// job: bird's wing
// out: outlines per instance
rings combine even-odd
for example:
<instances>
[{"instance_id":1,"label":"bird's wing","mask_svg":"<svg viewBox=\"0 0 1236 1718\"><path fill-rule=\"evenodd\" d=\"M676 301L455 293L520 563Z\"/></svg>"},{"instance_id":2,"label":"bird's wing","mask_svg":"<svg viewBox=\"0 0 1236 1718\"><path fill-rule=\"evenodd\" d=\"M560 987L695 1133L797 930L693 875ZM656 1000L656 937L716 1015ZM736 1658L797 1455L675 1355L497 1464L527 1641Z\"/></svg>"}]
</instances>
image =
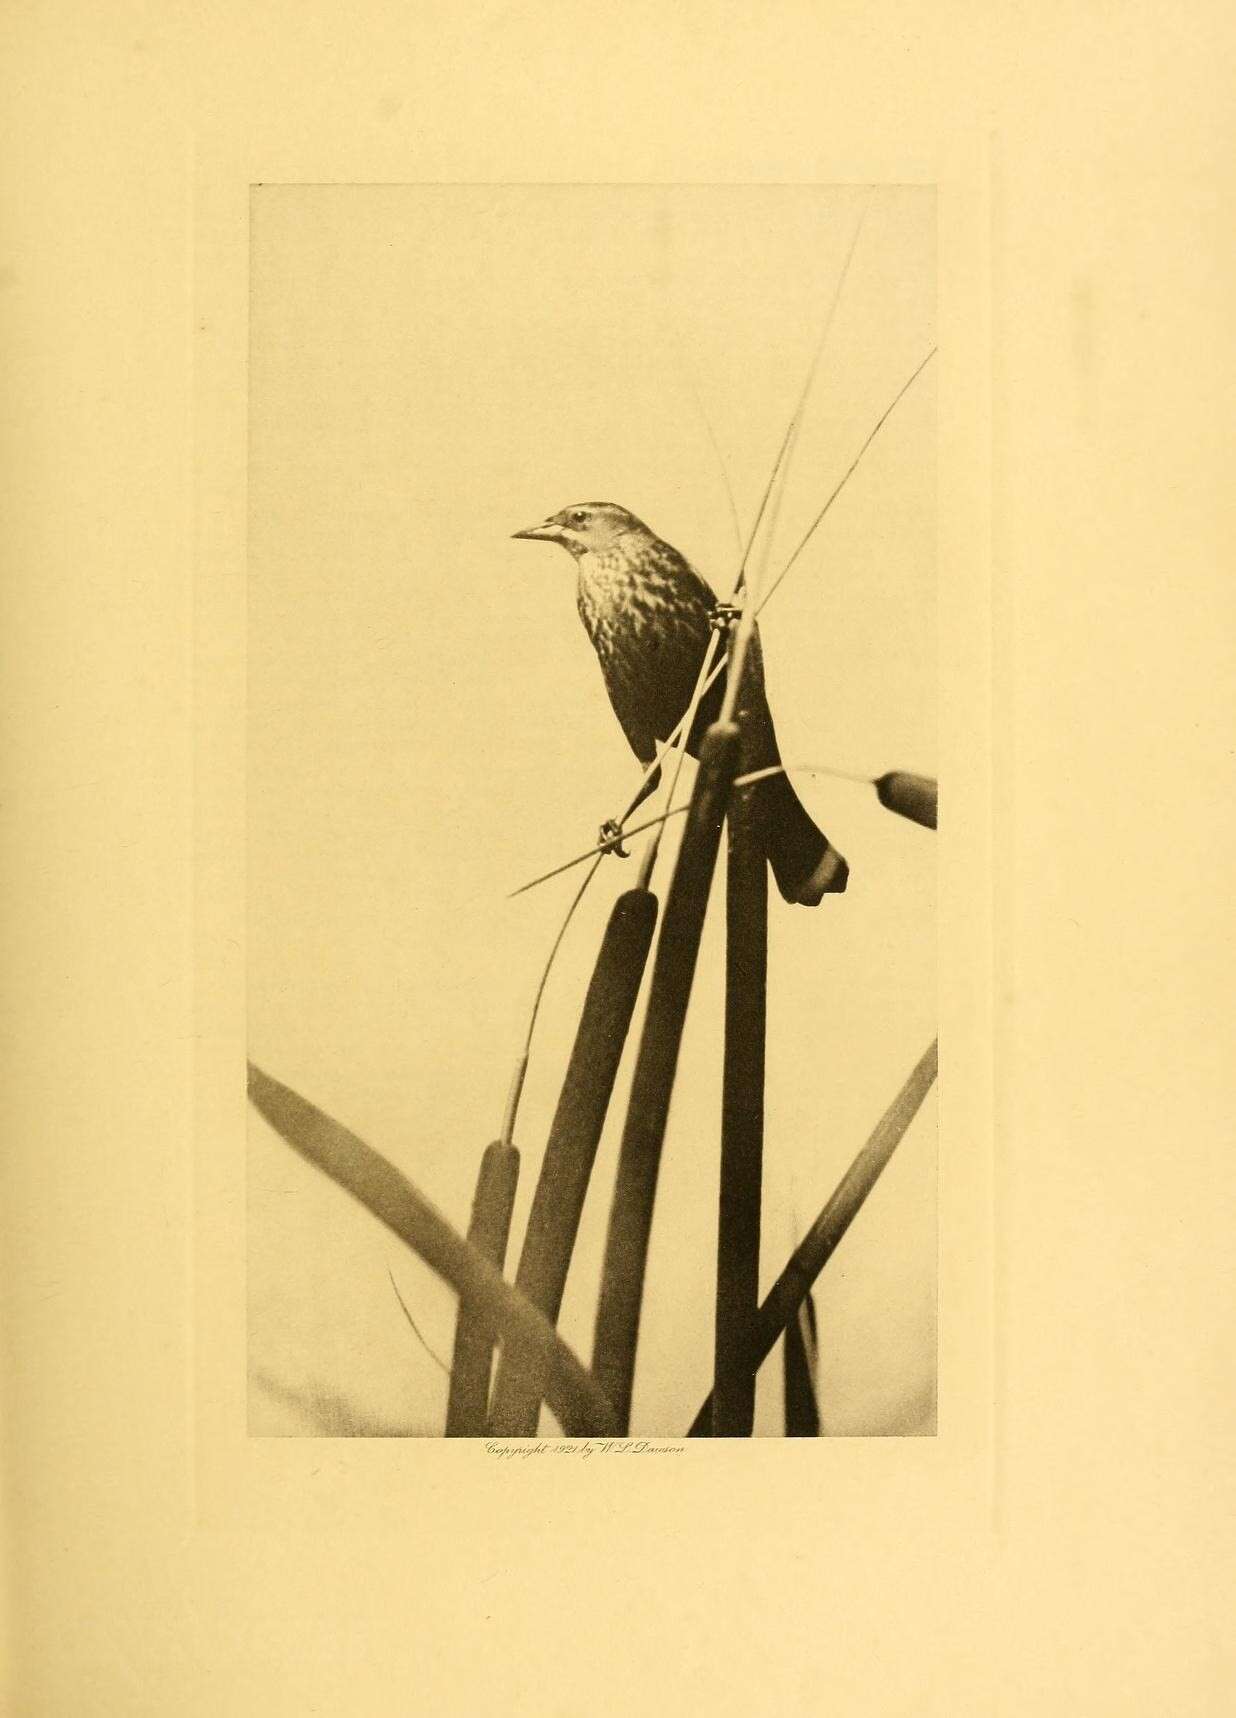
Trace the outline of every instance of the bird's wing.
<instances>
[{"instance_id":1,"label":"bird's wing","mask_svg":"<svg viewBox=\"0 0 1236 1718\"><path fill-rule=\"evenodd\" d=\"M649 725L647 711L631 693L629 686L606 677L606 687L615 713L634 754L645 766L656 758L656 740L653 730Z\"/></svg>"}]
</instances>

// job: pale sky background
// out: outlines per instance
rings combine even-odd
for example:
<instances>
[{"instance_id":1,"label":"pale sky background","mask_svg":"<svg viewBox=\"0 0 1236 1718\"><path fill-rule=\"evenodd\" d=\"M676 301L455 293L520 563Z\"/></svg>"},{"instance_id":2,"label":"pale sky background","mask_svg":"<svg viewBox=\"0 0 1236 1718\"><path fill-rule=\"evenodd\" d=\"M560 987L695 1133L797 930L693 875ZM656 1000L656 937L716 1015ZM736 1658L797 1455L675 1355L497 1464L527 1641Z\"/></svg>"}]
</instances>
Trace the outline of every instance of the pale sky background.
<instances>
[{"instance_id":1,"label":"pale sky background","mask_svg":"<svg viewBox=\"0 0 1236 1718\"><path fill-rule=\"evenodd\" d=\"M249 704L249 1038L253 1058L379 1148L463 1228L483 1147L496 1133L537 976L580 872L510 902L507 891L589 844L602 817L621 811L639 779L575 610L573 567L563 552L509 535L573 500L614 499L641 516L726 592L738 564L730 503L704 418L711 423L746 530L801 385L867 193L858 187L292 187L255 190L252 221ZM935 1031L936 946L934 837L882 810L872 789L800 776L799 794L852 864L849 891L809 912L771 897L763 1281L770 1282ZM936 773L935 366L931 365L900 404L761 621L769 690L785 760ZM449 1359L455 1298L388 1234L253 1117L247 1238L252 1431L311 1433L294 1396L336 1393L374 1423L440 1432L447 1381L409 1333L386 1277L389 1266L429 1343ZM935 1366L935 1093L817 1287L825 1426L838 1434L931 1429ZM723 1000L722 863L701 951L663 1160L631 1429L678 1435L710 1385ZM883 187L873 192L790 473L770 564L777 570L898 389L934 343L935 205L930 189ZM583 992L612 898L635 880L636 860L605 862L571 928L546 997L515 1137L524 1159L508 1266L512 1271ZM587 1360L606 1219L636 1032L632 1035L600 1152L560 1323ZM762 1373L756 1430L780 1431L780 1351ZM674 822L657 873L663 899L677 838Z\"/></svg>"}]
</instances>

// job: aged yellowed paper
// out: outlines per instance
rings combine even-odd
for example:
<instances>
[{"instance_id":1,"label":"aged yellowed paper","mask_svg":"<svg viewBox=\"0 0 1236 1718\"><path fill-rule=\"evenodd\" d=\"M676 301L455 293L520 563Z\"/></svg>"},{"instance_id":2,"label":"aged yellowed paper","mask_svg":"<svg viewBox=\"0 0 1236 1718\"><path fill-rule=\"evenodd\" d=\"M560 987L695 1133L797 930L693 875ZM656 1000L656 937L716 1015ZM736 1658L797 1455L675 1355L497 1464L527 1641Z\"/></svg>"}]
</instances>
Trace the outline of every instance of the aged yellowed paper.
<instances>
[{"instance_id":1,"label":"aged yellowed paper","mask_svg":"<svg viewBox=\"0 0 1236 1718\"><path fill-rule=\"evenodd\" d=\"M10 24L11 258L3 263L12 723L6 948L14 1069L6 1115L6 1592L13 1710L202 1712L1094 1712L1225 1711L1234 1680L1220 1607L1230 1571L1228 1197L1231 665L1219 432L1231 377L1227 29L1217 12L1170 20L1149 7L994 16L950 6L843 14L475 9L28 11ZM526 989L564 900L504 891L576 850L630 769L552 552L508 537L572 501L650 493L652 523L711 572L733 549L722 454L742 531L820 323L811 269L835 284L866 197L869 205L805 462L838 472L929 342L939 353L815 548L762 623L786 761L930 771L948 792L933 870L901 858L877 804L801 784L830 837L845 822L859 941L838 947L837 996L802 955L823 913L770 903L774 1136L803 1135L797 1067L835 1094L819 1186L799 1160L768 1206L779 1256L938 1025L941 1089L846 1242L867 1264L837 1285L834 1323L913 1330L927 1412L880 1400L878 1347L833 1347L855 1418L824 1439L781 1439L774 1392L752 1440L694 1442L655 1460L496 1459L479 1438L319 1436L295 1414L315 1376L405 1432L434 1383L357 1216L246 1118L247 1053L424 1177L458 1223L502 1109ZM680 1358L670 1302L688 1302L716 1231L712 1187L691 1229L690 1149L674 1152L680 1250L658 1264L643 1407L655 1434L709 1385L707 1306ZM715 1102L719 943L702 955L700 1039L686 1041L675 1123ZM547 1018L560 1045L604 914L591 903ZM450 1300L418 1267L394 1272L437 1347L452 1334ZM819 755L811 678L818 651L834 733L876 752ZM556 1074L531 1066L525 1104L543 1126ZM787 494L786 537L810 519L810 488ZM467 959L453 960L442 926L468 919ZM892 1245L863 1239L888 1195ZM617 411L616 368L649 411ZM430 622L432 659L406 640Z\"/></svg>"}]
</instances>

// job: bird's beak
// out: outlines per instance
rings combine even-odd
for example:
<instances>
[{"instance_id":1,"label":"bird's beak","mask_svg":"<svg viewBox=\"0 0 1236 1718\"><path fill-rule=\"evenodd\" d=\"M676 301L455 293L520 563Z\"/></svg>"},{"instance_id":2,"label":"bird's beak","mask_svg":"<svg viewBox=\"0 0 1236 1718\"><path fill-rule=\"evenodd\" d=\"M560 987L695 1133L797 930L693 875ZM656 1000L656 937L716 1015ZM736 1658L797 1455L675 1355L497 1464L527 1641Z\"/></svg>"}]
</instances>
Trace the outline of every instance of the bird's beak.
<instances>
[{"instance_id":1,"label":"bird's beak","mask_svg":"<svg viewBox=\"0 0 1236 1718\"><path fill-rule=\"evenodd\" d=\"M553 520L548 520L540 525L519 530L512 534L513 538L534 540L557 541L560 528Z\"/></svg>"}]
</instances>

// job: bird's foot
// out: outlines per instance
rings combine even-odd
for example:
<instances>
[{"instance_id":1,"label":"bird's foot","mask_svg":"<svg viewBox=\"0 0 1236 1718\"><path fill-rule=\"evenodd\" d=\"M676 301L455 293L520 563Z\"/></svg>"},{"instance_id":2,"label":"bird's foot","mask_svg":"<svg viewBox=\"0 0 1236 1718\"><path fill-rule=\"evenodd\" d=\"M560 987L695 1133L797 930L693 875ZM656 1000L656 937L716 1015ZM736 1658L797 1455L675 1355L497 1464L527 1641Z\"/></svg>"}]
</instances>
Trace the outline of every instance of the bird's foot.
<instances>
[{"instance_id":1,"label":"bird's foot","mask_svg":"<svg viewBox=\"0 0 1236 1718\"><path fill-rule=\"evenodd\" d=\"M709 621L710 627L724 633L739 620L742 611L740 605L722 601L718 601L710 614Z\"/></svg>"},{"instance_id":2,"label":"bird's foot","mask_svg":"<svg viewBox=\"0 0 1236 1718\"><path fill-rule=\"evenodd\" d=\"M598 843L602 851L614 853L618 857L625 858L629 856L628 850L622 846L622 826L613 819L607 819L599 826Z\"/></svg>"}]
</instances>

